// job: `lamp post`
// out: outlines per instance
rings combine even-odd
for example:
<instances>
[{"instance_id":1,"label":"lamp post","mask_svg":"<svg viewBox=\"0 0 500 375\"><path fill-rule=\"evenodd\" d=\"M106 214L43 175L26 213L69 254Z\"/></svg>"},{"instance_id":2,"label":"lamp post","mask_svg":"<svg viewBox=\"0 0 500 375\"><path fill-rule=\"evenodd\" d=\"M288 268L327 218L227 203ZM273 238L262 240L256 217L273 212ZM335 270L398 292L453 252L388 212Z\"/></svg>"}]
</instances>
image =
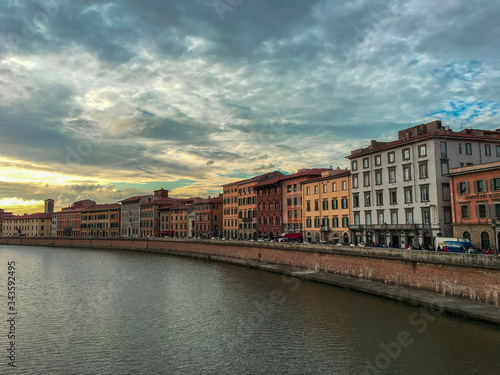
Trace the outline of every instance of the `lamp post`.
<instances>
[{"instance_id":1,"label":"lamp post","mask_svg":"<svg viewBox=\"0 0 500 375\"><path fill-rule=\"evenodd\" d=\"M491 225L493 232L495 251L495 255L498 255L498 250L497 237L496 230L497 224L496 222L492 217L491 221Z\"/></svg>"}]
</instances>

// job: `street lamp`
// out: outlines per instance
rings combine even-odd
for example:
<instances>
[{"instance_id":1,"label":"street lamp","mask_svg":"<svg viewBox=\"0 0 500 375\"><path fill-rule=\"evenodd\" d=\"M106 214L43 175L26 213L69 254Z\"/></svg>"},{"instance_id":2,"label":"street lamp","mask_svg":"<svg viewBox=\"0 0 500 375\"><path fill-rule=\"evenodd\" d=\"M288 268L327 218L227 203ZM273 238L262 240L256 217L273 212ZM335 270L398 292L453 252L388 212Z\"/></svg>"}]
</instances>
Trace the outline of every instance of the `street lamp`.
<instances>
[{"instance_id":1,"label":"street lamp","mask_svg":"<svg viewBox=\"0 0 500 375\"><path fill-rule=\"evenodd\" d=\"M497 224L496 222L492 217L491 221L491 225L493 232L494 241L495 249L495 255L498 255L498 248L497 239L496 230Z\"/></svg>"}]
</instances>

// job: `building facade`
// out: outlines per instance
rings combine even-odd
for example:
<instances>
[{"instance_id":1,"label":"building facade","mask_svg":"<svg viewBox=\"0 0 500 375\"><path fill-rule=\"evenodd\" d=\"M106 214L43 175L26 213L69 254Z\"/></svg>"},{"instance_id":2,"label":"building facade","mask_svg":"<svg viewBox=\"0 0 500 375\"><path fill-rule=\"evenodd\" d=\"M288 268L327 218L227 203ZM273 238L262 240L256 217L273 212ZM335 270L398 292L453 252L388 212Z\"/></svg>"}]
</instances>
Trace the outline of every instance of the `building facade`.
<instances>
[{"instance_id":1,"label":"building facade","mask_svg":"<svg viewBox=\"0 0 500 375\"><path fill-rule=\"evenodd\" d=\"M453 236L457 238L468 238L475 248L485 250L498 249L500 242L500 162L481 164L451 169L449 173L452 205L453 225Z\"/></svg>"},{"instance_id":2,"label":"building facade","mask_svg":"<svg viewBox=\"0 0 500 375\"><path fill-rule=\"evenodd\" d=\"M196 200L193 204L194 208L194 237L203 239L215 237L222 237L223 233L223 198L221 194L217 197Z\"/></svg>"},{"instance_id":3,"label":"building facade","mask_svg":"<svg viewBox=\"0 0 500 375\"><path fill-rule=\"evenodd\" d=\"M13 236L42 237L49 237L51 232L51 228L52 214L38 213L18 216L16 214L5 218L3 222L3 228L4 236Z\"/></svg>"},{"instance_id":4,"label":"building facade","mask_svg":"<svg viewBox=\"0 0 500 375\"><path fill-rule=\"evenodd\" d=\"M160 211L163 213L160 215L168 215L168 219L161 221L167 223L168 223L169 227L168 231L170 231L172 237L185 238L189 238L193 237L194 207L189 204L179 204Z\"/></svg>"},{"instance_id":5,"label":"building facade","mask_svg":"<svg viewBox=\"0 0 500 375\"><path fill-rule=\"evenodd\" d=\"M337 169L324 171L320 178L306 180L301 182L302 197L303 229L303 235L306 241L317 243L340 243L349 244L351 240L351 235L349 230L350 216L350 170L345 170Z\"/></svg>"},{"instance_id":6,"label":"building facade","mask_svg":"<svg viewBox=\"0 0 500 375\"><path fill-rule=\"evenodd\" d=\"M254 188L257 198L257 220L258 238L264 238L273 239L282 235L282 217L283 213L281 205L282 201L282 189L281 176L277 176L277 177L257 183ZM245 220L244 215L242 220Z\"/></svg>"},{"instance_id":7,"label":"building facade","mask_svg":"<svg viewBox=\"0 0 500 375\"><path fill-rule=\"evenodd\" d=\"M321 177L322 173L330 169L318 169L306 169L300 170L296 173L281 177L282 201L281 205L282 209L282 224L283 222L282 232L287 234L292 233L302 233L303 229L302 218L302 199L301 182L312 179Z\"/></svg>"},{"instance_id":8,"label":"building facade","mask_svg":"<svg viewBox=\"0 0 500 375\"><path fill-rule=\"evenodd\" d=\"M0 209L0 236L2 236L4 235L3 228L3 220L5 219L13 216L13 213L11 212L5 212L5 210L4 209Z\"/></svg>"},{"instance_id":9,"label":"building facade","mask_svg":"<svg viewBox=\"0 0 500 375\"><path fill-rule=\"evenodd\" d=\"M70 206L62 209L61 211L57 212L57 237L80 237L81 233L81 213L83 209L96 206L96 202L91 200L88 199L75 202Z\"/></svg>"},{"instance_id":10,"label":"building facade","mask_svg":"<svg viewBox=\"0 0 500 375\"><path fill-rule=\"evenodd\" d=\"M120 223L121 215L120 211L121 207L119 204L105 204L86 208L81 210L81 237L116 237L120 236Z\"/></svg>"},{"instance_id":11,"label":"building facade","mask_svg":"<svg viewBox=\"0 0 500 375\"><path fill-rule=\"evenodd\" d=\"M146 203L161 199L152 195L145 195L143 196L136 196L125 199L120 202L121 206L121 236L126 237L141 237L141 204Z\"/></svg>"},{"instance_id":12,"label":"building facade","mask_svg":"<svg viewBox=\"0 0 500 375\"><path fill-rule=\"evenodd\" d=\"M230 239L236 239L238 236L238 186L236 182L235 183L227 184L222 186L223 190L223 236Z\"/></svg>"},{"instance_id":13,"label":"building facade","mask_svg":"<svg viewBox=\"0 0 500 375\"><path fill-rule=\"evenodd\" d=\"M449 169L499 160L500 130L494 131L467 129L460 132L455 132L442 126L440 120L398 131L398 140L391 142L382 142L372 141L368 147L351 151L351 155L347 157L351 163L351 179L352 221L350 227L355 244L361 242L375 243L404 248L410 245L432 246L434 238L438 236L449 237L453 236L450 181L448 177Z\"/></svg>"}]
</instances>

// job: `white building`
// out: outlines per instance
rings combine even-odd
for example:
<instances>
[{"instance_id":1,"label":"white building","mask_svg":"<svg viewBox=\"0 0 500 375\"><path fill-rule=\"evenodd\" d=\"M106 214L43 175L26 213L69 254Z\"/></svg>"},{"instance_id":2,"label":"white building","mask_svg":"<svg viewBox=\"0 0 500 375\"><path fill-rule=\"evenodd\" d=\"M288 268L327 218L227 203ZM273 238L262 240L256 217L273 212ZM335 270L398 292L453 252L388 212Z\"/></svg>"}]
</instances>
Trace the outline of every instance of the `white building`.
<instances>
[{"instance_id":1,"label":"white building","mask_svg":"<svg viewBox=\"0 0 500 375\"><path fill-rule=\"evenodd\" d=\"M160 198L153 195L145 195L143 196L137 196L125 199L121 201L121 228L120 232L121 236L126 237L141 237L141 204L144 203L149 202L160 199Z\"/></svg>"},{"instance_id":2,"label":"white building","mask_svg":"<svg viewBox=\"0 0 500 375\"><path fill-rule=\"evenodd\" d=\"M491 162L500 160L500 129L493 131L471 129L455 132L442 126L440 120L398 131L398 140L391 142L382 142L372 141L368 147L352 151L350 156L352 191L351 195L352 221L350 228L355 243L363 242L372 243L391 244L396 247L404 247L413 244L431 245L434 237L438 236L453 237L450 188L448 174L450 168Z\"/></svg>"},{"instance_id":3,"label":"white building","mask_svg":"<svg viewBox=\"0 0 500 375\"><path fill-rule=\"evenodd\" d=\"M57 237L57 213L52 213L51 231L50 237Z\"/></svg>"}]
</instances>

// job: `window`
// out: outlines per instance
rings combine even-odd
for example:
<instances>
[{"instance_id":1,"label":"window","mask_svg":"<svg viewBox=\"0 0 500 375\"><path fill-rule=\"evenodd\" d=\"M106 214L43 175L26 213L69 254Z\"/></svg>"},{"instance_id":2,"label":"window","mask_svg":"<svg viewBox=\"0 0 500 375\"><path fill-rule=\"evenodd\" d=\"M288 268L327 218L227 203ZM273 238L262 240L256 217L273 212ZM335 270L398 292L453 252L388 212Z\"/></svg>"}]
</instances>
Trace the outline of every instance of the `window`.
<instances>
[{"instance_id":1,"label":"window","mask_svg":"<svg viewBox=\"0 0 500 375\"><path fill-rule=\"evenodd\" d=\"M336 186L336 182L333 182L332 185L332 192L333 192L337 191Z\"/></svg>"},{"instance_id":2,"label":"window","mask_svg":"<svg viewBox=\"0 0 500 375\"><path fill-rule=\"evenodd\" d=\"M422 211L422 223L425 224L430 224L430 209L428 208L423 208Z\"/></svg>"},{"instance_id":3,"label":"window","mask_svg":"<svg viewBox=\"0 0 500 375\"><path fill-rule=\"evenodd\" d=\"M363 175L363 186L365 187L369 187L370 185L370 176L369 172L364 172Z\"/></svg>"},{"instance_id":4,"label":"window","mask_svg":"<svg viewBox=\"0 0 500 375\"><path fill-rule=\"evenodd\" d=\"M311 218L309 217L307 218L306 219L306 226L307 228L311 228Z\"/></svg>"},{"instance_id":5,"label":"window","mask_svg":"<svg viewBox=\"0 0 500 375\"><path fill-rule=\"evenodd\" d=\"M382 183L382 170L378 170L376 171L375 172L375 184L377 185L381 185Z\"/></svg>"},{"instance_id":6,"label":"window","mask_svg":"<svg viewBox=\"0 0 500 375\"><path fill-rule=\"evenodd\" d=\"M471 143L465 143L465 151L466 155L472 155L472 150Z\"/></svg>"},{"instance_id":7,"label":"window","mask_svg":"<svg viewBox=\"0 0 500 375\"><path fill-rule=\"evenodd\" d=\"M315 211L319 211L319 201L317 200L315 200Z\"/></svg>"},{"instance_id":8,"label":"window","mask_svg":"<svg viewBox=\"0 0 500 375\"><path fill-rule=\"evenodd\" d=\"M491 156L491 146L489 145L485 145L485 156Z\"/></svg>"},{"instance_id":9,"label":"window","mask_svg":"<svg viewBox=\"0 0 500 375\"><path fill-rule=\"evenodd\" d=\"M469 219L470 217L470 213L469 206L467 205L461 205L460 208L461 218L464 219Z\"/></svg>"},{"instance_id":10,"label":"window","mask_svg":"<svg viewBox=\"0 0 500 375\"><path fill-rule=\"evenodd\" d=\"M496 148L496 156L499 157L500 157L500 145L497 145Z\"/></svg>"},{"instance_id":11,"label":"window","mask_svg":"<svg viewBox=\"0 0 500 375\"><path fill-rule=\"evenodd\" d=\"M408 147L407 149L403 149L402 152L403 160L409 160L410 158L410 150Z\"/></svg>"},{"instance_id":12,"label":"window","mask_svg":"<svg viewBox=\"0 0 500 375\"><path fill-rule=\"evenodd\" d=\"M332 209L336 210L337 208L338 210L338 202L337 198L333 198L335 199L332 199ZM359 204L359 196L358 198L358 206ZM358 194L355 195L358 196Z\"/></svg>"},{"instance_id":13,"label":"window","mask_svg":"<svg viewBox=\"0 0 500 375\"><path fill-rule=\"evenodd\" d=\"M345 215L342 219L342 226L343 228L347 228L348 226L348 217L345 217Z\"/></svg>"},{"instance_id":14,"label":"window","mask_svg":"<svg viewBox=\"0 0 500 375\"><path fill-rule=\"evenodd\" d=\"M371 219L371 212L366 212L365 215L365 223L366 225L370 225L372 224Z\"/></svg>"},{"instance_id":15,"label":"window","mask_svg":"<svg viewBox=\"0 0 500 375\"><path fill-rule=\"evenodd\" d=\"M382 192L381 190L376 192L376 202L377 206L382 206L383 204L383 190Z\"/></svg>"},{"instance_id":16,"label":"window","mask_svg":"<svg viewBox=\"0 0 500 375\"><path fill-rule=\"evenodd\" d=\"M403 166L403 177L404 181L408 181L411 180L411 165L409 164Z\"/></svg>"},{"instance_id":17,"label":"window","mask_svg":"<svg viewBox=\"0 0 500 375\"><path fill-rule=\"evenodd\" d=\"M393 167L388 169L388 175L389 183L395 183L396 181L396 171L395 167Z\"/></svg>"},{"instance_id":18,"label":"window","mask_svg":"<svg viewBox=\"0 0 500 375\"><path fill-rule=\"evenodd\" d=\"M359 194L357 193L355 194L353 194L353 204L352 202L353 206L354 207L359 207ZM333 205L333 200L332 202L332 207Z\"/></svg>"},{"instance_id":19,"label":"window","mask_svg":"<svg viewBox=\"0 0 500 375\"><path fill-rule=\"evenodd\" d=\"M357 171L358 167L357 166L357 161L352 161L352 171Z\"/></svg>"},{"instance_id":20,"label":"window","mask_svg":"<svg viewBox=\"0 0 500 375\"><path fill-rule=\"evenodd\" d=\"M388 163L394 163L395 161L395 153L393 152L389 152L388 155Z\"/></svg>"},{"instance_id":21,"label":"window","mask_svg":"<svg viewBox=\"0 0 500 375\"><path fill-rule=\"evenodd\" d=\"M486 184L486 180L477 180L475 181L474 182L474 192L477 193L481 192L485 192L487 191Z\"/></svg>"},{"instance_id":22,"label":"window","mask_svg":"<svg viewBox=\"0 0 500 375\"><path fill-rule=\"evenodd\" d=\"M364 206L367 207L371 206L371 194L369 193L365 193L364 198Z\"/></svg>"},{"instance_id":23,"label":"window","mask_svg":"<svg viewBox=\"0 0 500 375\"><path fill-rule=\"evenodd\" d=\"M413 210L411 209L409 210L405 210L406 225L407 224L413 224Z\"/></svg>"},{"instance_id":24,"label":"window","mask_svg":"<svg viewBox=\"0 0 500 375\"><path fill-rule=\"evenodd\" d=\"M419 164L419 178L422 179L428 178L428 169L427 162L422 162L420 163Z\"/></svg>"},{"instance_id":25,"label":"window","mask_svg":"<svg viewBox=\"0 0 500 375\"><path fill-rule=\"evenodd\" d=\"M429 200L429 185L424 185L420 187L420 197L422 202L428 202Z\"/></svg>"},{"instance_id":26,"label":"window","mask_svg":"<svg viewBox=\"0 0 500 375\"><path fill-rule=\"evenodd\" d=\"M412 188L410 187L408 187L404 189L405 203L412 203Z\"/></svg>"},{"instance_id":27,"label":"window","mask_svg":"<svg viewBox=\"0 0 500 375\"><path fill-rule=\"evenodd\" d=\"M353 213L354 225L359 225L360 223L360 214L359 212L355 212Z\"/></svg>"},{"instance_id":28,"label":"window","mask_svg":"<svg viewBox=\"0 0 500 375\"><path fill-rule=\"evenodd\" d=\"M332 227L337 228L339 227L339 222L338 217L333 217L332 220Z\"/></svg>"},{"instance_id":29,"label":"window","mask_svg":"<svg viewBox=\"0 0 500 375\"><path fill-rule=\"evenodd\" d=\"M306 195L310 195L310 187L307 187L306 190Z\"/></svg>"},{"instance_id":30,"label":"window","mask_svg":"<svg viewBox=\"0 0 500 375\"><path fill-rule=\"evenodd\" d=\"M447 158L447 146L446 142L442 141L441 143L440 141L440 148L441 154L441 158Z\"/></svg>"},{"instance_id":31,"label":"window","mask_svg":"<svg viewBox=\"0 0 500 375\"><path fill-rule=\"evenodd\" d=\"M398 224L398 215L397 210L392 210L390 211L391 215L391 224Z\"/></svg>"},{"instance_id":32,"label":"window","mask_svg":"<svg viewBox=\"0 0 500 375\"><path fill-rule=\"evenodd\" d=\"M469 186L468 182L458 182L457 185L457 194L461 195L470 193L469 192Z\"/></svg>"},{"instance_id":33,"label":"window","mask_svg":"<svg viewBox=\"0 0 500 375\"><path fill-rule=\"evenodd\" d=\"M328 200L326 199L325 200L324 199L322 203L324 204L322 206L323 210L328 210ZM324 186L326 186L325 184Z\"/></svg>"},{"instance_id":34,"label":"window","mask_svg":"<svg viewBox=\"0 0 500 375\"><path fill-rule=\"evenodd\" d=\"M375 166L381 166L381 155L376 155L375 158Z\"/></svg>"},{"instance_id":35,"label":"window","mask_svg":"<svg viewBox=\"0 0 500 375\"><path fill-rule=\"evenodd\" d=\"M327 184L323 184L323 193L326 193L327 191Z\"/></svg>"},{"instance_id":36,"label":"window","mask_svg":"<svg viewBox=\"0 0 500 375\"><path fill-rule=\"evenodd\" d=\"M479 204L477 205L476 206L476 216L478 219L481 218L487 218L488 216L488 205L486 204Z\"/></svg>"},{"instance_id":37,"label":"window","mask_svg":"<svg viewBox=\"0 0 500 375\"><path fill-rule=\"evenodd\" d=\"M459 154L462 154L462 145L463 144L459 143L458 148Z\"/></svg>"},{"instance_id":38,"label":"window","mask_svg":"<svg viewBox=\"0 0 500 375\"><path fill-rule=\"evenodd\" d=\"M495 203L497 204L492 204L492 211L491 216L494 218L500 218L500 203Z\"/></svg>"},{"instance_id":39,"label":"window","mask_svg":"<svg viewBox=\"0 0 500 375\"><path fill-rule=\"evenodd\" d=\"M390 204L397 204L397 190L395 189L390 189L389 192L390 200Z\"/></svg>"},{"instance_id":40,"label":"window","mask_svg":"<svg viewBox=\"0 0 500 375\"><path fill-rule=\"evenodd\" d=\"M354 188L358 188L358 175L356 174L352 176L352 187Z\"/></svg>"},{"instance_id":41,"label":"window","mask_svg":"<svg viewBox=\"0 0 500 375\"><path fill-rule=\"evenodd\" d=\"M310 201L306 201L306 211L311 211L310 205Z\"/></svg>"},{"instance_id":42,"label":"window","mask_svg":"<svg viewBox=\"0 0 500 375\"><path fill-rule=\"evenodd\" d=\"M384 224L384 215L383 211L378 211L377 214L377 224L382 225Z\"/></svg>"},{"instance_id":43,"label":"window","mask_svg":"<svg viewBox=\"0 0 500 375\"><path fill-rule=\"evenodd\" d=\"M292 186L291 185L287 185L287 192L291 192L292 190Z\"/></svg>"},{"instance_id":44,"label":"window","mask_svg":"<svg viewBox=\"0 0 500 375\"><path fill-rule=\"evenodd\" d=\"M441 175L443 176L448 174L449 172L449 166L448 161L443 161L445 162L441 162Z\"/></svg>"},{"instance_id":45,"label":"window","mask_svg":"<svg viewBox=\"0 0 500 375\"><path fill-rule=\"evenodd\" d=\"M425 144L423 145L419 145L418 148L418 156L421 157L427 156L426 155L426 146Z\"/></svg>"},{"instance_id":46,"label":"window","mask_svg":"<svg viewBox=\"0 0 500 375\"><path fill-rule=\"evenodd\" d=\"M500 178L492 178L494 179L490 179L490 190L493 191L499 191L500 189Z\"/></svg>"},{"instance_id":47,"label":"window","mask_svg":"<svg viewBox=\"0 0 500 375\"><path fill-rule=\"evenodd\" d=\"M444 214L444 223L447 224L451 224L452 220L452 214L451 207L445 207L443 208Z\"/></svg>"},{"instance_id":48,"label":"window","mask_svg":"<svg viewBox=\"0 0 500 375\"><path fill-rule=\"evenodd\" d=\"M341 208L343 209L347 209L348 207L348 199L346 198L342 198L341 201Z\"/></svg>"},{"instance_id":49,"label":"window","mask_svg":"<svg viewBox=\"0 0 500 375\"><path fill-rule=\"evenodd\" d=\"M315 185L314 188L314 194L318 194L318 185Z\"/></svg>"},{"instance_id":50,"label":"window","mask_svg":"<svg viewBox=\"0 0 500 375\"><path fill-rule=\"evenodd\" d=\"M369 158L363 158L363 168L365 169L369 167Z\"/></svg>"},{"instance_id":51,"label":"window","mask_svg":"<svg viewBox=\"0 0 500 375\"><path fill-rule=\"evenodd\" d=\"M450 189L450 185L447 183L443 184L442 183L442 187L443 201L450 201L451 199Z\"/></svg>"}]
</instances>

